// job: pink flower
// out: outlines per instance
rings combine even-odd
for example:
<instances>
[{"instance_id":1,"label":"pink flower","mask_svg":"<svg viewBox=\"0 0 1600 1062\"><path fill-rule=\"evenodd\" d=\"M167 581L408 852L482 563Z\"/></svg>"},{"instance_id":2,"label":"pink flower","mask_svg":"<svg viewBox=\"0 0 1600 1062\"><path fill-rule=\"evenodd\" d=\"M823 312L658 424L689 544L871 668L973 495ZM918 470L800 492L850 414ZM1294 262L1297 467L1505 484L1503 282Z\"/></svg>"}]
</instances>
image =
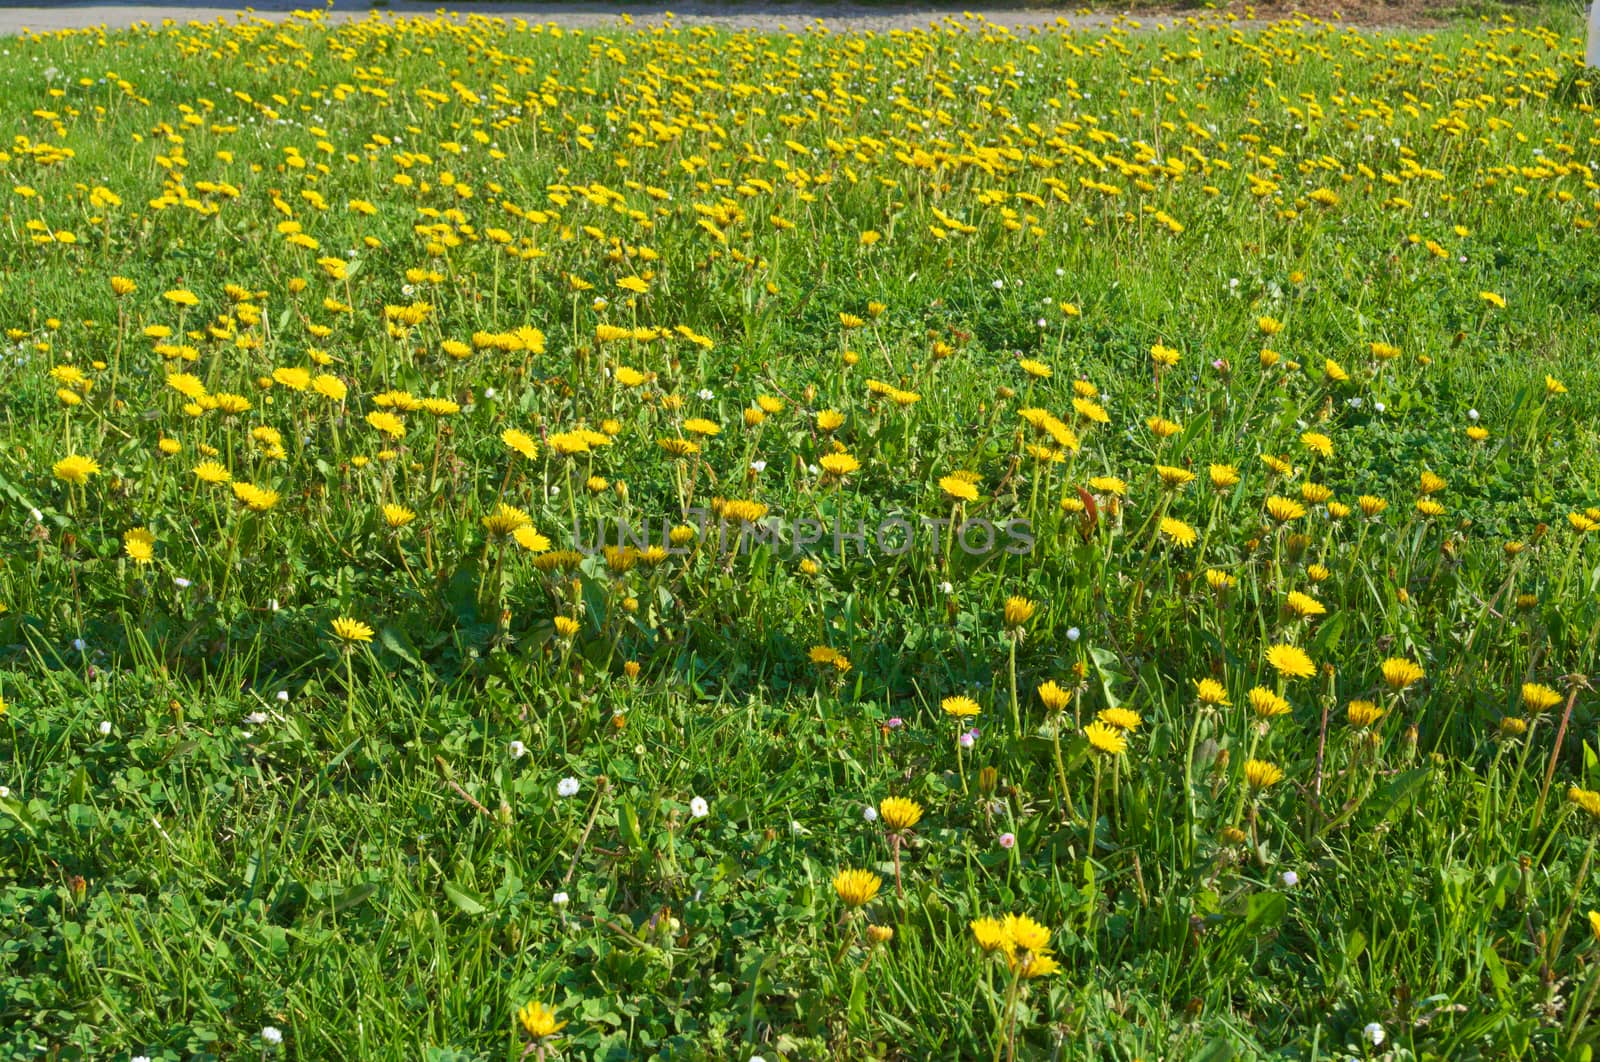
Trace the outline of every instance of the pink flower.
<instances>
[{"instance_id":1,"label":"pink flower","mask_svg":"<svg viewBox=\"0 0 1600 1062\"><path fill-rule=\"evenodd\" d=\"M1014 847L1016 842L1014 834L1010 832L1006 832L1000 836L999 841L1001 847L1008 850Z\"/></svg>"}]
</instances>

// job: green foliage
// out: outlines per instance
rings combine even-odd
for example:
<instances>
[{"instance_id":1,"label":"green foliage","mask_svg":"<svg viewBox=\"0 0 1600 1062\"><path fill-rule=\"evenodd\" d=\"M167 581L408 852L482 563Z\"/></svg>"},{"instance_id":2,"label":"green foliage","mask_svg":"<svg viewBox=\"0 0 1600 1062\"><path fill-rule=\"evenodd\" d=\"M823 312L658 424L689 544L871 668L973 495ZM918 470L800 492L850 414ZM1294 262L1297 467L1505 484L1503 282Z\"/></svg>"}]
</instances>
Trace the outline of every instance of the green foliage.
<instances>
[{"instance_id":1,"label":"green foliage","mask_svg":"<svg viewBox=\"0 0 1600 1062\"><path fill-rule=\"evenodd\" d=\"M1592 682L1600 620L1594 194L1592 93L1574 41L1541 26L1482 22L1424 36L1360 32L1301 19L1249 31L1209 17L1177 31L1004 33L981 22L892 37L556 31L506 20L293 21L7 40L0 108L20 132L0 153L7 186L0 295L0 942L0 1055L10 1058L891 1058L1590 1058L1596 1041L1593 846L1600 804ZM958 549L936 520L1026 521L1027 548ZM1049 946L983 952L975 919L1037 918ZM834 881L846 867L875 873L881 891L851 910ZM887 796L917 801L921 821L894 831L879 810ZM908 540L835 538L894 518ZM567 1024L535 1042L531 1001ZM1307 671L1268 661L1272 646L1302 649ZM941 706L959 694L981 710L958 723ZM619 519L662 549L617 542ZM611 551L577 552L606 523Z\"/></svg>"}]
</instances>

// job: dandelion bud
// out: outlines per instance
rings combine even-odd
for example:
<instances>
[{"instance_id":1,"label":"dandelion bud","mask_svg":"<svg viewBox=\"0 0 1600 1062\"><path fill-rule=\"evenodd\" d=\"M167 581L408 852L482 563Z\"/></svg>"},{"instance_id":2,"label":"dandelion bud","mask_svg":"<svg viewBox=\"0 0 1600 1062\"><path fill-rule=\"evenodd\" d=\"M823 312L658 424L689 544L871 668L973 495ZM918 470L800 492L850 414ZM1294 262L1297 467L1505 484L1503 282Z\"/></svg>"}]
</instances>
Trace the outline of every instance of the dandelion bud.
<instances>
[{"instance_id":1,"label":"dandelion bud","mask_svg":"<svg viewBox=\"0 0 1600 1062\"><path fill-rule=\"evenodd\" d=\"M997 786L998 776L997 769L992 766L987 766L980 769L978 782L980 793L989 794L994 792Z\"/></svg>"},{"instance_id":2,"label":"dandelion bud","mask_svg":"<svg viewBox=\"0 0 1600 1062\"><path fill-rule=\"evenodd\" d=\"M884 945L893 939L894 933L893 927L877 925L869 925L866 930L869 941L874 945Z\"/></svg>"}]
</instances>

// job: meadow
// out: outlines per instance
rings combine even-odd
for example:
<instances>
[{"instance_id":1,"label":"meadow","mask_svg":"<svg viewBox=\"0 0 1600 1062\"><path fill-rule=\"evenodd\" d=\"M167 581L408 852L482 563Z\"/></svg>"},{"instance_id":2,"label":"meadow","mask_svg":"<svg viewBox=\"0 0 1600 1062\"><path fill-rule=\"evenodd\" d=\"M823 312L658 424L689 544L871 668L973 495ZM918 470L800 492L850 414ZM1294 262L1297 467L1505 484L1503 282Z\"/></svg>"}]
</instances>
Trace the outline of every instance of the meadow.
<instances>
[{"instance_id":1,"label":"meadow","mask_svg":"<svg viewBox=\"0 0 1600 1062\"><path fill-rule=\"evenodd\" d=\"M1430 32L1366 30L1305 18L1251 26L1215 13L1151 24L1006 32L972 16L911 33L758 33L675 27L580 32L487 17L241 22L0 39L0 224L0 1057L22 1059L1358 1059L1593 1058L1600 965L1600 720L1592 687L1600 628L1599 122L1575 24L1488 14Z\"/></svg>"}]
</instances>

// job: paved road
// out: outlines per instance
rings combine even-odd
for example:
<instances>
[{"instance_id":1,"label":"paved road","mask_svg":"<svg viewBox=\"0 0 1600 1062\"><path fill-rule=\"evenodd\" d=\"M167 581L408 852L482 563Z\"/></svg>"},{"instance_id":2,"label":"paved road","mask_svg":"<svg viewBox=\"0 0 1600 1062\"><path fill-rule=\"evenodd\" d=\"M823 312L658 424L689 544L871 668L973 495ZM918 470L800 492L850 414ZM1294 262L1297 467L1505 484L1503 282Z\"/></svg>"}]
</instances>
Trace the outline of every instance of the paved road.
<instances>
[{"instance_id":1,"label":"paved road","mask_svg":"<svg viewBox=\"0 0 1600 1062\"><path fill-rule=\"evenodd\" d=\"M713 23L732 27L771 30L800 28L821 15L832 29L844 30L878 30L925 27L944 18L965 19L962 9L943 6L896 6L768 2L731 4L652 2L617 5L574 3L476 3L444 0L395 0L379 10L400 14L430 14L441 9L463 13L474 12L579 27L616 25L619 11L625 10L637 24L658 24L671 12L684 25ZM114 29L143 24L159 26L164 22L234 20L245 5L229 6L179 0L165 4L59 2L40 6L15 6L0 0L0 35L22 32L103 27ZM988 21L1014 27L1050 24L1065 16L1073 26L1106 25L1115 17L1107 14L1071 14L1065 9L1016 9L983 10ZM323 7L309 0L257 0L247 6L259 17L283 18L293 11ZM359 0L335 0L330 9L332 19L365 18L374 7Z\"/></svg>"}]
</instances>

